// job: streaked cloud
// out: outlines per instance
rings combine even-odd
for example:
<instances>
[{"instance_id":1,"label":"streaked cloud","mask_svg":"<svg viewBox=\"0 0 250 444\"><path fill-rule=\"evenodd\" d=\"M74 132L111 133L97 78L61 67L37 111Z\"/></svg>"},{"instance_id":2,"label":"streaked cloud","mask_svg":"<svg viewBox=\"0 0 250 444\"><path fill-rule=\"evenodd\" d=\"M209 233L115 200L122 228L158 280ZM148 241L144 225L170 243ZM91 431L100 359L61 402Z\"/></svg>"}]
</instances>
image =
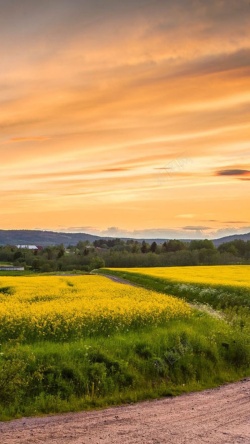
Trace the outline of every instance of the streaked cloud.
<instances>
[{"instance_id":1,"label":"streaked cloud","mask_svg":"<svg viewBox=\"0 0 250 444\"><path fill-rule=\"evenodd\" d=\"M15 137L10 139L9 142L12 143L29 142L42 142L50 139L48 137L40 136L35 136L33 137Z\"/></svg>"},{"instance_id":2,"label":"streaked cloud","mask_svg":"<svg viewBox=\"0 0 250 444\"><path fill-rule=\"evenodd\" d=\"M245 224L248 222L246 221L226 221L223 223L230 224Z\"/></svg>"},{"instance_id":3,"label":"streaked cloud","mask_svg":"<svg viewBox=\"0 0 250 444\"><path fill-rule=\"evenodd\" d=\"M238 169L226 169L224 170L219 170L216 174L216 175L221 176L246 176L250 175L250 170Z\"/></svg>"},{"instance_id":4,"label":"streaked cloud","mask_svg":"<svg viewBox=\"0 0 250 444\"><path fill-rule=\"evenodd\" d=\"M110 227L104 230L99 230L95 227L87 227L84 226L80 227L60 227L59 231L66 232L83 232L100 236L109 237L123 238L148 239L175 239L177 238L185 240L190 239L214 239L232 234L242 234L250 232L250 226L246 226L240 229L235 227L221 229L204 233L200 230L190 230L190 231L181 229L155 228L148 229L144 230L127 230L123 228L119 227Z\"/></svg>"},{"instance_id":5,"label":"streaked cloud","mask_svg":"<svg viewBox=\"0 0 250 444\"><path fill-rule=\"evenodd\" d=\"M200 225L202 226L197 225L199 226L188 226L182 227L183 230L192 231L205 231L211 229L211 227L204 226Z\"/></svg>"}]
</instances>

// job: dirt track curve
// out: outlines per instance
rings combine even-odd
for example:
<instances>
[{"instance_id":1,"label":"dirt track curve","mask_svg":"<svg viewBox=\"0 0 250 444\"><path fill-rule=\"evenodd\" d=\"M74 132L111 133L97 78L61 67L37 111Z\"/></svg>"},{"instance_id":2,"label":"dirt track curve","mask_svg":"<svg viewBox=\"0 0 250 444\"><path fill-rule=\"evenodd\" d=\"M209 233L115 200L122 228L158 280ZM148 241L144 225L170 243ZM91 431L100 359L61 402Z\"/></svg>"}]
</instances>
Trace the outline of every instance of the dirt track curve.
<instances>
[{"instance_id":1,"label":"dirt track curve","mask_svg":"<svg viewBox=\"0 0 250 444\"><path fill-rule=\"evenodd\" d=\"M234 384L229 384L218 388L176 397L111 408L105 410L67 414L40 418L25 418L5 423L0 422L0 444L35 444L39 443L48 444L117 444L122 443L135 444L199 444L203 443L224 444L250 444L250 378Z\"/></svg>"}]
</instances>

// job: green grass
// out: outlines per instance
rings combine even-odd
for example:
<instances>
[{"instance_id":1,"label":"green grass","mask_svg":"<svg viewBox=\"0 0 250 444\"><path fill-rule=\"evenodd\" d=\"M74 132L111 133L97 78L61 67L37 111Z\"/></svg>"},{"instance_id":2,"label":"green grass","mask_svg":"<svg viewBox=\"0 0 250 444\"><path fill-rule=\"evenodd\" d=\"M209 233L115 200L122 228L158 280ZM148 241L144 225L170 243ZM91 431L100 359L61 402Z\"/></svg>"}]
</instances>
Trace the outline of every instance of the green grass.
<instances>
[{"instance_id":1,"label":"green grass","mask_svg":"<svg viewBox=\"0 0 250 444\"><path fill-rule=\"evenodd\" d=\"M195 311L191 319L169 321L165 327L148 328L138 332L130 330L126 333L71 342L58 343L44 342L25 345L10 341L1 346L0 363L0 420L32 415L72 411L101 407L163 396L169 396L216 386L223 383L237 380L249 374L250 356L249 340L243 333L237 332L223 320L213 318L207 314L199 311Z\"/></svg>"},{"instance_id":2,"label":"green grass","mask_svg":"<svg viewBox=\"0 0 250 444\"><path fill-rule=\"evenodd\" d=\"M16 271L14 271L0 270L0 276L22 276L31 275L35 273L30 270Z\"/></svg>"}]
</instances>

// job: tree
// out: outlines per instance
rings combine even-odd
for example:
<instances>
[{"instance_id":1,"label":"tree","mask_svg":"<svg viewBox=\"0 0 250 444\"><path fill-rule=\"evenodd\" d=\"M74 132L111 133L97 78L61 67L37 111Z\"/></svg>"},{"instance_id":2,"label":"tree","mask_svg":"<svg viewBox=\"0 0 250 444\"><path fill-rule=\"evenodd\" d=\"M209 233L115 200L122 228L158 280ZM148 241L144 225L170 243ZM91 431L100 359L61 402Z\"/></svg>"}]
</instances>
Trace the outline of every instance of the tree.
<instances>
[{"instance_id":1,"label":"tree","mask_svg":"<svg viewBox=\"0 0 250 444\"><path fill-rule=\"evenodd\" d=\"M203 240L192 240L189 245L189 249L192 251L193 250L208 249L214 250L215 248L215 247L212 241L207 239Z\"/></svg>"},{"instance_id":2,"label":"tree","mask_svg":"<svg viewBox=\"0 0 250 444\"><path fill-rule=\"evenodd\" d=\"M147 253L148 249L148 246L146 242L144 241L143 240L141 248L141 252L144 254Z\"/></svg>"},{"instance_id":3,"label":"tree","mask_svg":"<svg viewBox=\"0 0 250 444\"><path fill-rule=\"evenodd\" d=\"M157 249L157 243L155 241L151 244L150 249L150 251L153 253L155 253Z\"/></svg>"},{"instance_id":4,"label":"tree","mask_svg":"<svg viewBox=\"0 0 250 444\"><path fill-rule=\"evenodd\" d=\"M59 250L57 256L58 260L59 259L64 256L65 252L65 249L63 244L59 245Z\"/></svg>"},{"instance_id":5,"label":"tree","mask_svg":"<svg viewBox=\"0 0 250 444\"><path fill-rule=\"evenodd\" d=\"M96 256L92 258L89 265L90 271L96 269L102 268L105 267L105 263L104 259L98 256Z\"/></svg>"},{"instance_id":6,"label":"tree","mask_svg":"<svg viewBox=\"0 0 250 444\"><path fill-rule=\"evenodd\" d=\"M186 249L186 247L185 243L179 240L178 240L172 239L174 240L169 240L168 242L164 242L162 246L163 251L168 252L174 252L184 250Z\"/></svg>"}]
</instances>

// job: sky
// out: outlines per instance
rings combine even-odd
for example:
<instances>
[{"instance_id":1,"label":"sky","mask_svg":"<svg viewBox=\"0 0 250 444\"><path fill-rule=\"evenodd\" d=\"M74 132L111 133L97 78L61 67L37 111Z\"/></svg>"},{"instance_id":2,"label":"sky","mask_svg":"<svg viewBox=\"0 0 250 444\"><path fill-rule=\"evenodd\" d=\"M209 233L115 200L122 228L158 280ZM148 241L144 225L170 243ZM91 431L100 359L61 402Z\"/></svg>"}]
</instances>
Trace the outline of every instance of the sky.
<instances>
[{"instance_id":1,"label":"sky","mask_svg":"<svg viewBox=\"0 0 250 444\"><path fill-rule=\"evenodd\" d=\"M250 231L250 0L72 0L0 0L0 178L0 229L38 229L148 238L213 238Z\"/></svg>"}]
</instances>

